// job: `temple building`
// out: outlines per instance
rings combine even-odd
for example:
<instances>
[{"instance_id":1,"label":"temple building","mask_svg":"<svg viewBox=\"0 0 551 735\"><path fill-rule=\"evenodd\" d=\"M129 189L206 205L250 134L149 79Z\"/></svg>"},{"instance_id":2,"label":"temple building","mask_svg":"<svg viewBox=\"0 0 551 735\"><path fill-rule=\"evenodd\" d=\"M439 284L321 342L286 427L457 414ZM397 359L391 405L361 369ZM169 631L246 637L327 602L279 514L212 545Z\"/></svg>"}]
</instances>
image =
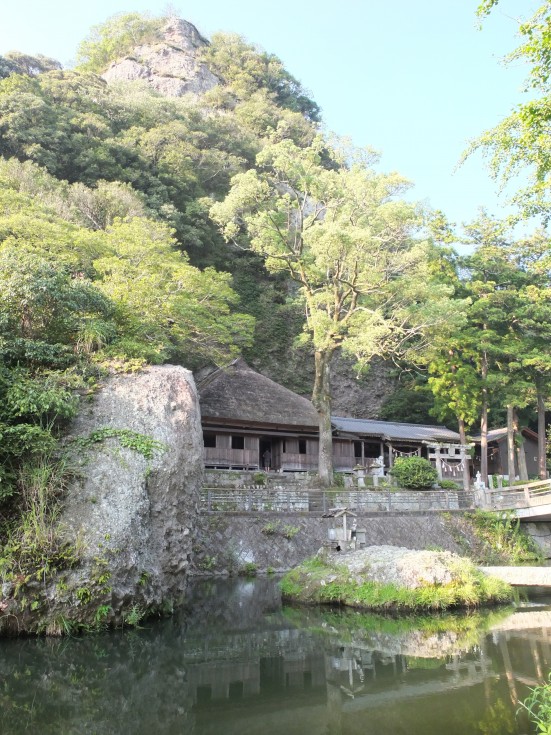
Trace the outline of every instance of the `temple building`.
<instances>
[{"instance_id":1,"label":"temple building","mask_svg":"<svg viewBox=\"0 0 551 735\"><path fill-rule=\"evenodd\" d=\"M318 464L318 415L311 402L250 368L240 357L226 368L204 371L197 376L203 426L205 467L219 469L268 469L280 472L316 471ZM442 477L461 478L461 456L458 433L441 426L422 425L333 416L332 420L334 471L349 472L358 467L380 474L391 468L397 457L417 455L432 460Z\"/></svg>"}]
</instances>

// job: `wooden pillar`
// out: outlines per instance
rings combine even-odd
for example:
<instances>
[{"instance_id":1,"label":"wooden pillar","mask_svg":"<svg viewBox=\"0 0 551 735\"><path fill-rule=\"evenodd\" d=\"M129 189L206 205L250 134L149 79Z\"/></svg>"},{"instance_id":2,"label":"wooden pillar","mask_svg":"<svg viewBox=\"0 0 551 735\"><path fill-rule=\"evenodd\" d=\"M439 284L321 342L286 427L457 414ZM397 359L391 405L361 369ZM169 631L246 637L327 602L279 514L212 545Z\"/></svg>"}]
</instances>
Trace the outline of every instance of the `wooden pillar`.
<instances>
[{"instance_id":1,"label":"wooden pillar","mask_svg":"<svg viewBox=\"0 0 551 735\"><path fill-rule=\"evenodd\" d=\"M515 457L514 429L513 412L513 406L509 404L507 407L507 470L509 481L509 486L512 486L516 476Z\"/></svg>"},{"instance_id":2,"label":"wooden pillar","mask_svg":"<svg viewBox=\"0 0 551 735\"><path fill-rule=\"evenodd\" d=\"M391 442L388 442L389 454L389 468L390 470L393 466L393 447Z\"/></svg>"},{"instance_id":3,"label":"wooden pillar","mask_svg":"<svg viewBox=\"0 0 551 735\"><path fill-rule=\"evenodd\" d=\"M469 467L468 450L465 444L461 444L460 451L460 458L462 466L463 488L467 492L470 488L470 474Z\"/></svg>"},{"instance_id":4,"label":"wooden pillar","mask_svg":"<svg viewBox=\"0 0 551 735\"><path fill-rule=\"evenodd\" d=\"M442 480L442 462L440 454L440 447L438 446L435 450L435 462L438 479Z\"/></svg>"},{"instance_id":5,"label":"wooden pillar","mask_svg":"<svg viewBox=\"0 0 551 735\"><path fill-rule=\"evenodd\" d=\"M539 478L542 480L547 479L546 456L546 438L545 415L545 404L544 395L541 388L538 386L537 399L538 433L538 458Z\"/></svg>"}]
</instances>

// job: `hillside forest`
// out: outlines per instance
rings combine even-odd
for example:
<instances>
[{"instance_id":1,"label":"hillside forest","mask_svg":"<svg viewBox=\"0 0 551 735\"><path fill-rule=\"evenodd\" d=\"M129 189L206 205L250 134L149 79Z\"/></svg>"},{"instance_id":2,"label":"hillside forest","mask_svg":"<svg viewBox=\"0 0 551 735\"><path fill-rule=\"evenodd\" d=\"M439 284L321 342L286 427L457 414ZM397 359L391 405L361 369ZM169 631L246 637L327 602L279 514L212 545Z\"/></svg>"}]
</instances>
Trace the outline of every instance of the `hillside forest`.
<instances>
[{"instance_id":1,"label":"hillside forest","mask_svg":"<svg viewBox=\"0 0 551 735\"><path fill-rule=\"evenodd\" d=\"M546 228L549 212L549 92L551 3L547 2L523 30L525 40L514 56L528 61L531 101L471 145L487 154L493 175L508 180L524 168L530 183L515 195L516 215L504 221L481 209L475 221L458 227L441 212L414 203L406 195L411 184L396 172L381 172L377 155L326 133L318 105L277 57L234 34L218 33L207 42L193 28L195 63L210 83L194 93L170 96L141 80L114 79L105 74L120 58L134 63L140 50L168 42L178 52L176 29L190 26L172 16L118 15L93 29L80 45L75 68L65 69L54 59L13 51L0 58L0 510L5 520L24 507L38 472L49 473L61 430L109 372L139 370L144 364L177 363L194 370L209 364L224 366L240 354L254 367L296 392L312 397L320 417L320 437L330 437L330 411L368 416L368 411L331 402L343 379L353 381L367 397L379 381L386 388L371 417L421 423L444 423L467 437L498 426L538 425L540 436L540 476L545 477L545 410L551 391L551 250ZM528 219L535 223L531 236L515 237L515 224ZM496 0L487 0L478 11L483 18ZM331 482L329 459L319 470Z\"/></svg>"}]
</instances>

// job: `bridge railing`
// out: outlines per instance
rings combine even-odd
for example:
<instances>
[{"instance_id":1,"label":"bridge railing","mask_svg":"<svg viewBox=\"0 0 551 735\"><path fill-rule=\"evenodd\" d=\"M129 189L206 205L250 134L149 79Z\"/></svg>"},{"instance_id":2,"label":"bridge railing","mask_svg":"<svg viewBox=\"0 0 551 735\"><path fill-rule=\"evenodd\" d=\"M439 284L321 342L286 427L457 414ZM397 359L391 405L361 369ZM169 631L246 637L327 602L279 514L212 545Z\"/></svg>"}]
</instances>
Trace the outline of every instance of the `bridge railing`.
<instances>
[{"instance_id":1,"label":"bridge railing","mask_svg":"<svg viewBox=\"0 0 551 735\"><path fill-rule=\"evenodd\" d=\"M486 504L492 509L502 510L524 508L545 503L551 503L551 479L541 481L529 482L524 484L486 490Z\"/></svg>"}]
</instances>

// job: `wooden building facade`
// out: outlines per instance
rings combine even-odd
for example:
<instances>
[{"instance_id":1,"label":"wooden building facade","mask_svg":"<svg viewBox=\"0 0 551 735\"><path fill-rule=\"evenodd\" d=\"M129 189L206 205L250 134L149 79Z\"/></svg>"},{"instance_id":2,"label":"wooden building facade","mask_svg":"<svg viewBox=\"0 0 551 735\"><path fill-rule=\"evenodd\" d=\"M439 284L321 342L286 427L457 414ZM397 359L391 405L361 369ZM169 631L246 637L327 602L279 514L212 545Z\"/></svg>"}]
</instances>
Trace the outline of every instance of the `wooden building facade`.
<instances>
[{"instance_id":1,"label":"wooden building facade","mask_svg":"<svg viewBox=\"0 0 551 735\"><path fill-rule=\"evenodd\" d=\"M318 415L311 402L251 369L242 359L237 359L226 369L217 369L197 375L204 439L204 459L206 468L255 470L267 467L278 472L295 472L316 471L318 466ZM396 457L418 455L435 462L435 447L446 447L437 454L447 458L439 465L443 477L461 478L460 458L450 450L459 440L458 434L440 426L428 426L339 417L333 417L333 459L335 472L350 472L357 467L379 474L391 468Z\"/></svg>"},{"instance_id":2,"label":"wooden building facade","mask_svg":"<svg viewBox=\"0 0 551 735\"><path fill-rule=\"evenodd\" d=\"M225 369L219 369L197 377L197 382L200 398L205 450L205 466L209 468L232 469L261 469L267 465L273 470L284 472L316 470L318 453L318 423L317 414L311 402L251 369L242 359L238 359ZM266 451L270 456L266 462Z\"/></svg>"},{"instance_id":3,"label":"wooden building facade","mask_svg":"<svg viewBox=\"0 0 551 735\"><path fill-rule=\"evenodd\" d=\"M488 474L508 476L507 428L497 428L489 431L487 436L488 444ZM537 433L528 428L521 428L523 442L522 447L517 444L515 450L515 468L516 476L519 477L519 452L523 450L525 459L528 476L537 478L539 474L538 459L538 438ZM476 471L480 469L480 435L473 438L476 449L474 465Z\"/></svg>"}]
</instances>

